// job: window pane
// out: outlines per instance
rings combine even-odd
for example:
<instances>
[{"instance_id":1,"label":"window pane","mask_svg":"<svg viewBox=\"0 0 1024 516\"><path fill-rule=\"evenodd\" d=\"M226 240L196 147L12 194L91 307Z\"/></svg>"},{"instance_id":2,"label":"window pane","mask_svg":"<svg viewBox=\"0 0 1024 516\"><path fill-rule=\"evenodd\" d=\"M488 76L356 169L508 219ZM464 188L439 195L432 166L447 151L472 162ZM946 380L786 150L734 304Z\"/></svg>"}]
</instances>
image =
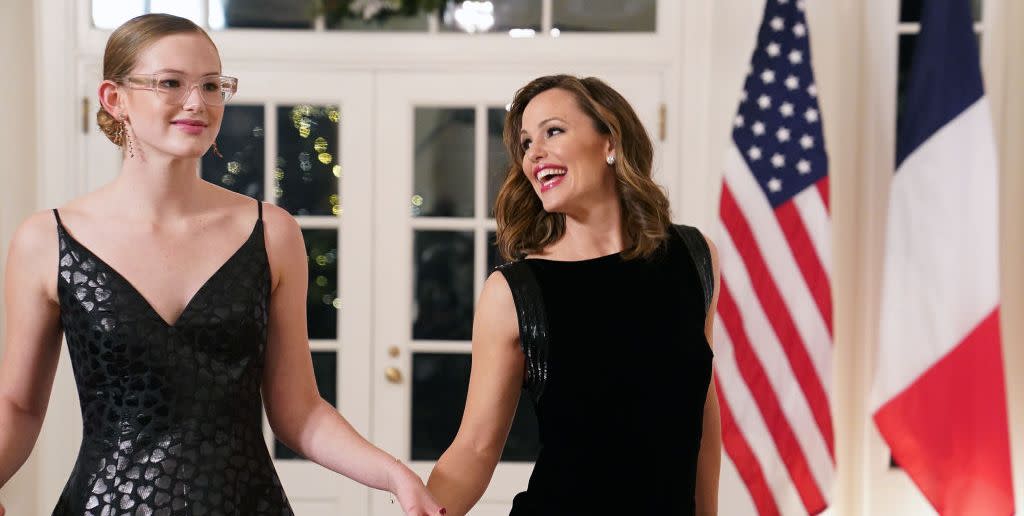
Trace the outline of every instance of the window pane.
<instances>
[{"instance_id":1,"label":"window pane","mask_svg":"<svg viewBox=\"0 0 1024 516\"><path fill-rule=\"evenodd\" d=\"M454 439L461 421L467 395L471 364L471 355L458 353L414 353L412 371L412 460L436 461ZM501 461L535 461L539 448L539 436L534 408L528 396L522 395L501 457Z\"/></svg>"},{"instance_id":2,"label":"window pane","mask_svg":"<svg viewBox=\"0 0 1024 516\"><path fill-rule=\"evenodd\" d=\"M552 0L552 14L553 26L562 31L605 31L628 32L655 32L656 25L657 0Z\"/></svg>"},{"instance_id":3,"label":"window pane","mask_svg":"<svg viewBox=\"0 0 1024 516\"><path fill-rule=\"evenodd\" d=\"M202 5L205 0L149 0L149 12L154 13L167 13L183 17L189 19L198 25L203 26L202 13Z\"/></svg>"},{"instance_id":4,"label":"window pane","mask_svg":"<svg viewBox=\"0 0 1024 516\"><path fill-rule=\"evenodd\" d=\"M320 396L333 406L337 407L337 351L311 351L314 374ZM306 460L279 441L275 439L274 454L275 459L281 460L298 459Z\"/></svg>"},{"instance_id":5,"label":"window pane","mask_svg":"<svg viewBox=\"0 0 1024 516\"><path fill-rule=\"evenodd\" d=\"M919 22L921 19L922 7L925 0L902 0L900 11L900 22ZM974 20L977 21L981 20L982 8L982 4L983 0L971 0L971 8Z\"/></svg>"},{"instance_id":6,"label":"window pane","mask_svg":"<svg viewBox=\"0 0 1024 516\"><path fill-rule=\"evenodd\" d=\"M471 338L474 275L473 270L473 233L466 231L416 231L414 237L414 275L413 340L467 340Z\"/></svg>"},{"instance_id":7,"label":"window pane","mask_svg":"<svg viewBox=\"0 0 1024 516\"><path fill-rule=\"evenodd\" d=\"M502 184L509 166L509 158L504 146L502 137L506 110L502 108L489 108L487 114L488 118L487 175L487 213L489 217L494 217L494 206L497 194Z\"/></svg>"},{"instance_id":8,"label":"window pane","mask_svg":"<svg viewBox=\"0 0 1024 516\"><path fill-rule=\"evenodd\" d=\"M96 28L103 29L113 29L134 17L145 13L145 0L92 0L91 8L93 24Z\"/></svg>"},{"instance_id":9,"label":"window pane","mask_svg":"<svg viewBox=\"0 0 1024 516\"><path fill-rule=\"evenodd\" d=\"M307 300L307 319L309 339L337 339L337 318L340 307L337 278L338 264L338 232L332 229L302 229L308 259L309 281Z\"/></svg>"},{"instance_id":10,"label":"window pane","mask_svg":"<svg viewBox=\"0 0 1024 516\"><path fill-rule=\"evenodd\" d=\"M226 105L220 132L217 138L217 144L223 158L217 156L210 150L202 157L201 174L203 179L233 191L258 199L263 201L264 167L265 162L264 155L265 144L264 135L264 107L256 105Z\"/></svg>"},{"instance_id":11,"label":"window pane","mask_svg":"<svg viewBox=\"0 0 1024 516\"><path fill-rule=\"evenodd\" d=\"M497 247L496 232L488 231L487 234L487 269L485 272L485 278L493 272L496 267L505 263L505 261L500 254Z\"/></svg>"},{"instance_id":12,"label":"window pane","mask_svg":"<svg viewBox=\"0 0 1024 516\"><path fill-rule=\"evenodd\" d=\"M337 7L329 8L325 14L327 27L331 29L351 31L373 31L426 32L429 27L430 14L413 9L412 12L404 12L401 8L397 11L387 11L387 15L371 15L369 20L359 15L351 15L347 5L337 3ZM387 3L371 2L366 6L387 6Z\"/></svg>"},{"instance_id":13,"label":"window pane","mask_svg":"<svg viewBox=\"0 0 1024 516\"><path fill-rule=\"evenodd\" d=\"M306 29L313 28L314 6L312 0L210 0L209 23L210 28L217 30L228 28Z\"/></svg>"},{"instance_id":14,"label":"window pane","mask_svg":"<svg viewBox=\"0 0 1024 516\"><path fill-rule=\"evenodd\" d=\"M419 107L415 109L414 174L414 195L412 201L413 216L473 217L474 213L475 110L471 108L433 108Z\"/></svg>"},{"instance_id":15,"label":"window pane","mask_svg":"<svg viewBox=\"0 0 1024 516\"><path fill-rule=\"evenodd\" d=\"M279 107L277 112L278 120L278 154L275 172L276 198L277 204L296 215L338 215L341 211L338 185L341 169L339 162L338 135L339 110L337 106L296 105Z\"/></svg>"},{"instance_id":16,"label":"window pane","mask_svg":"<svg viewBox=\"0 0 1024 516\"><path fill-rule=\"evenodd\" d=\"M513 29L531 29L535 31L540 31L541 15L541 0L494 0L485 2L477 1L455 2L448 2L441 17L441 30L447 32L506 32Z\"/></svg>"}]
</instances>

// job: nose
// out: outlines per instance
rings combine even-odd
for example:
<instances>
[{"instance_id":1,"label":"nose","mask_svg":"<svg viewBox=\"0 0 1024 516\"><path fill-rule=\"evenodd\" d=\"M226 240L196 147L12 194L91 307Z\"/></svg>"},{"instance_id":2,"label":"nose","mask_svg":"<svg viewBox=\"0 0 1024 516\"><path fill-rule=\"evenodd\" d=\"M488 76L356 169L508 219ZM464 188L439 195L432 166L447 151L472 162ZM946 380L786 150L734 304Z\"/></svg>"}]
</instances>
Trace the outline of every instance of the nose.
<instances>
[{"instance_id":1,"label":"nose","mask_svg":"<svg viewBox=\"0 0 1024 516\"><path fill-rule=\"evenodd\" d=\"M185 94L185 98L183 100L183 108L187 110L196 110L201 108L201 106L205 105L205 101L202 96L199 89L200 85L196 84L191 84Z\"/></svg>"},{"instance_id":2,"label":"nose","mask_svg":"<svg viewBox=\"0 0 1024 516\"><path fill-rule=\"evenodd\" d=\"M546 152L543 147L539 142L533 142L530 146L525 155L526 160L536 163L541 159L542 159L546 156Z\"/></svg>"}]
</instances>

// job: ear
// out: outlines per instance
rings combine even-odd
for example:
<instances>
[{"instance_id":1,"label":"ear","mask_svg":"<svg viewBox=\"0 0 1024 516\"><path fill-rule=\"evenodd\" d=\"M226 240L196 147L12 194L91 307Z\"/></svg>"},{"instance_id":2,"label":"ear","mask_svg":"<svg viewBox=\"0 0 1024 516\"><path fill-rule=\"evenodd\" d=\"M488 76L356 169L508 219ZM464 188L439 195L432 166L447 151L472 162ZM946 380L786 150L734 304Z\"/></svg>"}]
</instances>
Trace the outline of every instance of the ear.
<instances>
[{"instance_id":1,"label":"ear","mask_svg":"<svg viewBox=\"0 0 1024 516\"><path fill-rule=\"evenodd\" d=\"M119 119L125 116L124 109L124 91L118 84L110 80L105 80L99 85L98 94L102 107L112 116Z\"/></svg>"},{"instance_id":2,"label":"ear","mask_svg":"<svg viewBox=\"0 0 1024 516\"><path fill-rule=\"evenodd\" d=\"M615 154L615 143L613 139L609 136L606 141L605 150L605 155L607 156L611 155L614 156ZM618 158L618 156L614 157Z\"/></svg>"}]
</instances>

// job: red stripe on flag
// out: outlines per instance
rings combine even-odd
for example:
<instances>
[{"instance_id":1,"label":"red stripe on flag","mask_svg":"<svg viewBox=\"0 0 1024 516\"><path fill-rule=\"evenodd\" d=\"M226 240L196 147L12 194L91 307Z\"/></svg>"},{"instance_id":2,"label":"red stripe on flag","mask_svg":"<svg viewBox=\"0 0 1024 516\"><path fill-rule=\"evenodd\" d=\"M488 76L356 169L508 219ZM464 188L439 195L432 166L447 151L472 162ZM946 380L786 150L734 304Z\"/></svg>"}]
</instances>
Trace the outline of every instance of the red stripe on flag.
<instances>
[{"instance_id":1,"label":"red stripe on flag","mask_svg":"<svg viewBox=\"0 0 1024 516\"><path fill-rule=\"evenodd\" d=\"M728 182L724 182L721 196L720 217L743 261L758 299L785 353L787 359L810 407L820 432L828 447L831 457L834 457L833 432L828 398L811 361L804 343L796 329L787 307L774 282L751 230L731 193Z\"/></svg>"},{"instance_id":2,"label":"red stripe on flag","mask_svg":"<svg viewBox=\"0 0 1024 516\"><path fill-rule=\"evenodd\" d=\"M831 336L832 336L832 304L830 282L827 275L794 202L791 200L775 208L776 216L797 264L814 299L820 314Z\"/></svg>"},{"instance_id":3,"label":"red stripe on flag","mask_svg":"<svg viewBox=\"0 0 1024 516\"><path fill-rule=\"evenodd\" d=\"M816 186L820 196L825 206L826 212L830 212L830 191L829 176L825 176L817 182Z\"/></svg>"},{"instance_id":4,"label":"red stripe on flag","mask_svg":"<svg viewBox=\"0 0 1024 516\"><path fill-rule=\"evenodd\" d=\"M825 508L826 503L810 470L806 457L793 432L761 363L757 358L742 322L740 312L731 295L727 279L721 278L718 306L718 314L733 344L737 366L755 401L777 449L806 508L813 514Z\"/></svg>"},{"instance_id":5,"label":"red stripe on flag","mask_svg":"<svg viewBox=\"0 0 1024 516\"><path fill-rule=\"evenodd\" d=\"M767 483L762 469L745 438L740 431L732 414L730 406L722 394L722 389L716 375L715 381L718 385L720 415L722 426L722 444L751 494L755 506L760 516L778 516L780 513L770 488Z\"/></svg>"},{"instance_id":6,"label":"red stripe on flag","mask_svg":"<svg viewBox=\"0 0 1024 516\"><path fill-rule=\"evenodd\" d=\"M999 308L991 313L955 348L914 381L907 389L890 400L875 413L874 420L889 445L896 460L915 482L935 509L944 516L1002 516L1012 514L1014 507L1004 375L999 330Z\"/></svg>"}]
</instances>

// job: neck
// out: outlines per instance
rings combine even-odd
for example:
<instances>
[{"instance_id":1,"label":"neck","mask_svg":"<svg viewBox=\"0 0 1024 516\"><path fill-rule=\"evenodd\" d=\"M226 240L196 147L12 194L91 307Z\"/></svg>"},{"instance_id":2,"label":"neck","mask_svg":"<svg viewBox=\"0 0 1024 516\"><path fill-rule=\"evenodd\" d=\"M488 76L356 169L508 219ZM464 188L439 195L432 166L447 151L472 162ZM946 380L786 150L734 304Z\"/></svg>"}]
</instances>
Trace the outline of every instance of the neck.
<instances>
[{"instance_id":1,"label":"neck","mask_svg":"<svg viewBox=\"0 0 1024 516\"><path fill-rule=\"evenodd\" d=\"M124 200L123 210L130 210L140 219L164 220L168 217L180 216L195 212L199 205L203 182L198 176L198 160L194 158L183 158L160 156L152 153L142 158L137 150L135 157L125 157L120 174L109 186L110 191L118 198Z\"/></svg>"},{"instance_id":2,"label":"neck","mask_svg":"<svg viewBox=\"0 0 1024 516\"><path fill-rule=\"evenodd\" d=\"M623 233L621 204L617 195L603 202L593 204L584 209L565 214L566 225L565 232L559 243L566 251L575 256L583 258L608 255L623 251L627 245L626 238Z\"/></svg>"}]
</instances>

